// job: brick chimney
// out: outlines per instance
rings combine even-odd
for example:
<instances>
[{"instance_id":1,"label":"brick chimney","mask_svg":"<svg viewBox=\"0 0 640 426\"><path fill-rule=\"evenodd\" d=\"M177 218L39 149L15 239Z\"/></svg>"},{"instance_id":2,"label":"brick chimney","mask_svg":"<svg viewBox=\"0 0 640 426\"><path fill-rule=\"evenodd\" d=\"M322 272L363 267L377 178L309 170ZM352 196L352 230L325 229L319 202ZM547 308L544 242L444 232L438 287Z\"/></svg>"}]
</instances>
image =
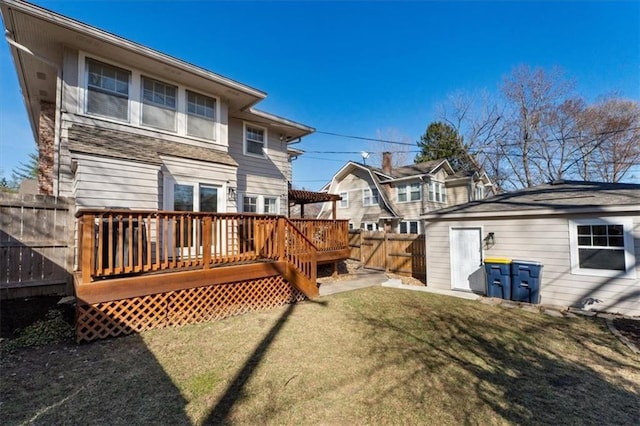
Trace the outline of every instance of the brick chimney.
<instances>
[{"instance_id":1,"label":"brick chimney","mask_svg":"<svg viewBox=\"0 0 640 426\"><path fill-rule=\"evenodd\" d=\"M383 152L382 161L382 168L385 174L390 175L391 175L392 169L392 156L391 152Z\"/></svg>"},{"instance_id":2,"label":"brick chimney","mask_svg":"<svg viewBox=\"0 0 640 426\"><path fill-rule=\"evenodd\" d=\"M39 156L38 167L38 185L40 194L53 195L53 174L54 160L55 104L46 102L41 102L41 106L38 130L38 141L37 143Z\"/></svg>"}]
</instances>

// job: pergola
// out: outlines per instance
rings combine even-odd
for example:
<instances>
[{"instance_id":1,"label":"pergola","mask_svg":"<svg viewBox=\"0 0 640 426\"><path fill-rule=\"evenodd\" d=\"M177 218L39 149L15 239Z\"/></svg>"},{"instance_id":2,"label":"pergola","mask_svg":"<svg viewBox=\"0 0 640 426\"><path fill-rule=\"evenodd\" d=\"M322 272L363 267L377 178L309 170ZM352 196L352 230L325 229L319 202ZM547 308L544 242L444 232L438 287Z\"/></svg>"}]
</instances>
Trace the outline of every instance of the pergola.
<instances>
[{"instance_id":1,"label":"pergola","mask_svg":"<svg viewBox=\"0 0 640 426\"><path fill-rule=\"evenodd\" d=\"M302 218L304 218L304 208L305 204L310 204L327 202L332 201L332 219L336 220L336 202L342 199L339 195L320 192L315 192L311 191L290 189L288 192L289 204L289 215L292 206L299 204L301 211L300 213Z\"/></svg>"}]
</instances>

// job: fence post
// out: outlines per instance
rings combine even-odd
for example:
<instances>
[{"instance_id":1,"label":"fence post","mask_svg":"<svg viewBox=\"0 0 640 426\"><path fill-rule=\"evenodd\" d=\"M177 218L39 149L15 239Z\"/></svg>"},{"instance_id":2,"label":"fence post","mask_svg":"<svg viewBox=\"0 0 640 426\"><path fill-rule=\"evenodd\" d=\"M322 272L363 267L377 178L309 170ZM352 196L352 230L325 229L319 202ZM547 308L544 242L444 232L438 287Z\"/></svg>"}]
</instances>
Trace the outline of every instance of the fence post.
<instances>
[{"instance_id":1,"label":"fence post","mask_svg":"<svg viewBox=\"0 0 640 426\"><path fill-rule=\"evenodd\" d=\"M385 229L384 234L383 246L384 250L383 249L384 257L384 266L385 272L389 272L388 261L388 252L389 254L388 245L388 239L387 232Z\"/></svg>"}]
</instances>

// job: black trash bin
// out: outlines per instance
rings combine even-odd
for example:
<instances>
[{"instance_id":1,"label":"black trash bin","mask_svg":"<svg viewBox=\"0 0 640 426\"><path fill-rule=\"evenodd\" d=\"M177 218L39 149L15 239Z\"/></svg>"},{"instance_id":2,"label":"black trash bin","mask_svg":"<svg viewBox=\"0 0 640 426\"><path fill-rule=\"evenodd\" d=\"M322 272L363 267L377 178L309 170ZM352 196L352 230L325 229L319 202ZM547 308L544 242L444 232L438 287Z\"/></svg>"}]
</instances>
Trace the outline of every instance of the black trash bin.
<instances>
[{"instance_id":1,"label":"black trash bin","mask_svg":"<svg viewBox=\"0 0 640 426\"><path fill-rule=\"evenodd\" d=\"M511 297L513 301L525 302L535 304L540 304L540 295L541 277L543 265L539 262L534 261L514 260L511 265Z\"/></svg>"},{"instance_id":2,"label":"black trash bin","mask_svg":"<svg viewBox=\"0 0 640 426\"><path fill-rule=\"evenodd\" d=\"M125 218L114 218L112 233L109 232L109 220L105 218L102 221L102 238L96 238L96 242L101 240L102 244L102 267L106 269L110 267L109 254L109 236L111 233L111 244L113 248L112 254L113 258L111 264L113 268L142 266L146 261L146 246L147 242L146 229L144 222L136 219ZM140 226L142 226L142 264L139 264L138 257L138 235ZM123 247L119 247L120 237L120 223L122 223L122 237ZM133 264L129 265L129 250L133 251ZM120 265L120 250L123 250L123 265ZM133 228L132 233L133 241L130 241L129 226ZM98 226L96 223L96 235L98 232Z\"/></svg>"},{"instance_id":3,"label":"black trash bin","mask_svg":"<svg viewBox=\"0 0 640 426\"><path fill-rule=\"evenodd\" d=\"M487 297L493 297L510 300L511 296L511 259L499 257L492 257L490 258L485 258L484 261L486 277L486 293Z\"/></svg>"}]
</instances>

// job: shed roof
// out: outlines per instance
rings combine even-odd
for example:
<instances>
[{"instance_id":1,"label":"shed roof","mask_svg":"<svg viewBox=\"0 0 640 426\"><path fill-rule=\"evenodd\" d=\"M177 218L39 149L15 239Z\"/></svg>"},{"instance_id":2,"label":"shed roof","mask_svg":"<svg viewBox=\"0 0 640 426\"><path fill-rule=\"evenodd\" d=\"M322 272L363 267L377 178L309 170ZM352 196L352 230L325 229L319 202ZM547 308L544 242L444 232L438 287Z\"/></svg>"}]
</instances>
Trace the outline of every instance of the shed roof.
<instances>
[{"instance_id":1,"label":"shed roof","mask_svg":"<svg viewBox=\"0 0 640 426\"><path fill-rule=\"evenodd\" d=\"M640 184L612 183L577 181L559 181L517 191L500 194L488 198L434 211L422 216L426 219L440 219L479 216L497 216L514 214L518 213L541 214L547 212L565 213L581 211L609 211L613 208L626 211L631 210L640 211Z\"/></svg>"},{"instance_id":2,"label":"shed roof","mask_svg":"<svg viewBox=\"0 0 640 426\"><path fill-rule=\"evenodd\" d=\"M115 158L152 164L162 164L161 155L191 159L234 166L239 165L232 157L223 151L181 143L130 133L90 126L74 125L68 130L69 147L70 151L100 156Z\"/></svg>"}]
</instances>

